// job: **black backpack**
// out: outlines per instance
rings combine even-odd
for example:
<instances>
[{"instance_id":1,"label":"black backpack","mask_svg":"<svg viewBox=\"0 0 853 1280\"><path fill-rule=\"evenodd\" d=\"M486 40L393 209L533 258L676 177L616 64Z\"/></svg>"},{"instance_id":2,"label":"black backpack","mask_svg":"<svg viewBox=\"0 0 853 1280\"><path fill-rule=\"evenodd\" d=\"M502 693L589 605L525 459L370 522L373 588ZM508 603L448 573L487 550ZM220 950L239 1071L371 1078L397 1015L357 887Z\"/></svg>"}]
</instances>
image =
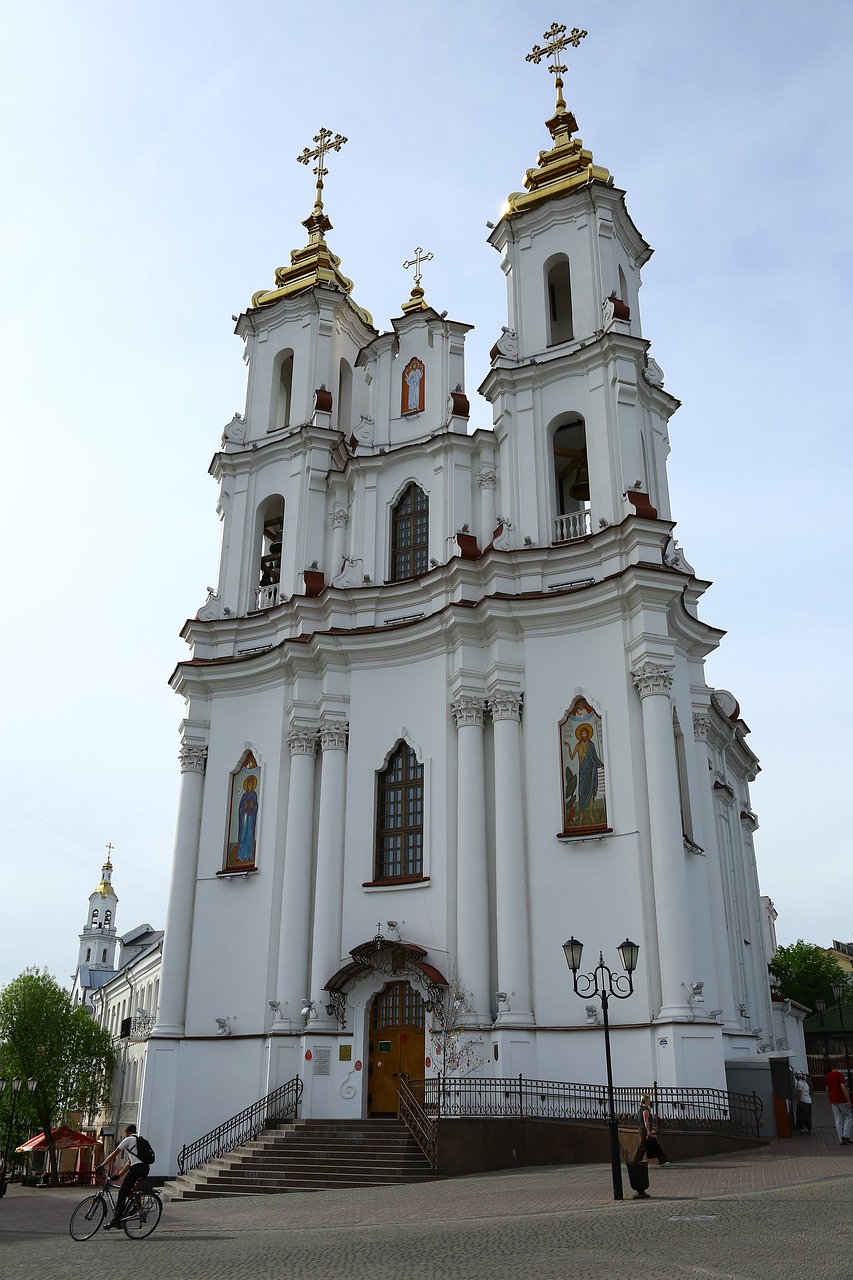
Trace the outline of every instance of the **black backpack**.
<instances>
[{"instance_id":1,"label":"black backpack","mask_svg":"<svg viewBox=\"0 0 853 1280\"><path fill-rule=\"evenodd\" d=\"M141 1135L135 1134L136 1146L136 1153L137 1157L141 1162L150 1166L154 1163L156 1156L154 1151L149 1142Z\"/></svg>"}]
</instances>

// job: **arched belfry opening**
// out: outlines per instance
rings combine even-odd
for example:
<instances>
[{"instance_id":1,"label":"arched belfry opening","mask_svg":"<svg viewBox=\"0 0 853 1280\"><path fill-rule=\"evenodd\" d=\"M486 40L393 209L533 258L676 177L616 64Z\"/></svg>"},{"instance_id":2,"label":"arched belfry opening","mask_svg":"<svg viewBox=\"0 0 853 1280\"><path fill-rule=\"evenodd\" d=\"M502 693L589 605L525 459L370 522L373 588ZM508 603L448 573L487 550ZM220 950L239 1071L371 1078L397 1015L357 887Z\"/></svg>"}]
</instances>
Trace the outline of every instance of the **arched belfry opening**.
<instances>
[{"instance_id":1,"label":"arched belfry opening","mask_svg":"<svg viewBox=\"0 0 853 1280\"><path fill-rule=\"evenodd\" d=\"M351 429L353 381L352 369L346 358L340 360L337 405L337 430L349 433Z\"/></svg>"},{"instance_id":2,"label":"arched belfry opening","mask_svg":"<svg viewBox=\"0 0 853 1280\"><path fill-rule=\"evenodd\" d=\"M554 345L571 340L574 336L573 329L571 282L569 258L565 255L561 254L549 259L545 264L546 302L548 345Z\"/></svg>"},{"instance_id":3,"label":"arched belfry opening","mask_svg":"<svg viewBox=\"0 0 853 1280\"><path fill-rule=\"evenodd\" d=\"M279 603L281 598L280 588L284 519L284 498L276 495L267 499L260 512L260 548L258 560L258 578L254 593L253 609L259 611L273 607Z\"/></svg>"},{"instance_id":4,"label":"arched belfry opening","mask_svg":"<svg viewBox=\"0 0 853 1280\"><path fill-rule=\"evenodd\" d=\"M286 349L276 356L277 374L273 382L273 402L269 426L269 430L277 430L288 427L291 423L293 372L294 354L292 349Z\"/></svg>"},{"instance_id":5,"label":"arched belfry opening","mask_svg":"<svg viewBox=\"0 0 853 1280\"><path fill-rule=\"evenodd\" d=\"M589 504L590 494L585 424L579 414L567 416L565 421L557 425L553 437L553 457L556 510L554 525L554 542L561 542L584 536L591 532Z\"/></svg>"}]
</instances>

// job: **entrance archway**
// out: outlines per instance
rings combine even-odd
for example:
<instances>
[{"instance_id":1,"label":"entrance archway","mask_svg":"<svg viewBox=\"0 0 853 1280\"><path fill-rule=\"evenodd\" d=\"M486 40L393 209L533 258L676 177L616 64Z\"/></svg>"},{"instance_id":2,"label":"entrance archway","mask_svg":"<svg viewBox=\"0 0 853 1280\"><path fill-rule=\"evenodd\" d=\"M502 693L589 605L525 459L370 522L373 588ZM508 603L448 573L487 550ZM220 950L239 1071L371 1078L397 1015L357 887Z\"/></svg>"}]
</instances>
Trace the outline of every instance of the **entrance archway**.
<instances>
[{"instance_id":1,"label":"entrance archway","mask_svg":"<svg viewBox=\"0 0 853 1280\"><path fill-rule=\"evenodd\" d=\"M368 1115L375 1117L395 1116L399 1113L398 1088L401 1073L420 1079L424 1073L425 1037L424 1001L422 995L406 982L390 982L374 997L369 1016L368 1061Z\"/></svg>"}]
</instances>

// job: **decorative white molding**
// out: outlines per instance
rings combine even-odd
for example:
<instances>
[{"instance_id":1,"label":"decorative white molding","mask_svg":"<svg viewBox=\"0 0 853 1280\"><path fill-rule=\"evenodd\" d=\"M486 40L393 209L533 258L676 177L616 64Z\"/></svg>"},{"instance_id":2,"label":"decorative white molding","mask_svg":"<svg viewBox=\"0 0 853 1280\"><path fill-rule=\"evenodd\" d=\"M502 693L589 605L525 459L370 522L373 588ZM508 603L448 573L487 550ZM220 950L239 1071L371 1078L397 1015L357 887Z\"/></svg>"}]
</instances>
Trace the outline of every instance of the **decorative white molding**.
<instances>
[{"instance_id":1,"label":"decorative white molding","mask_svg":"<svg viewBox=\"0 0 853 1280\"><path fill-rule=\"evenodd\" d=\"M245 440L247 431L246 421L243 415L237 412L223 430L222 437L223 443L227 441L241 442Z\"/></svg>"},{"instance_id":2,"label":"decorative white molding","mask_svg":"<svg viewBox=\"0 0 853 1280\"><path fill-rule=\"evenodd\" d=\"M492 489L493 491L496 487L496 473L494 469L487 469L480 472L477 479L480 490Z\"/></svg>"},{"instance_id":3,"label":"decorative white molding","mask_svg":"<svg viewBox=\"0 0 853 1280\"><path fill-rule=\"evenodd\" d=\"M666 545L663 554L663 560L665 564L679 571L693 575L695 572L691 564L687 561L682 549L676 539L671 537Z\"/></svg>"},{"instance_id":4,"label":"decorative white molding","mask_svg":"<svg viewBox=\"0 0 853 1280\"><path fill-rule=\"evenodd\" d=\"M643 378L651 385L657 387L662 387L664 383L664 374L658 363L652 357L647 357L646 365L643 371Z\"/></svg>"},{"instance_id":5,"label":"decorative white molding","mask_svg":"<svg viewBox=\"0 0 853 1280\"><path fill-rule=\"evenodd\" d=\"M512 547L509 531L514 528L513 523L506 517L498 515L495 523L501 527L501 531L498 537L495 538L492 545L496 549L502 551L510 551Z\"/></svg>"},{"instance_id":6,"label":"decorative white molding","mask_svg":"<svg viewBox=\"0 0 853 1280\"><path fill-rule=\"evenodd\" d=\"M502 325L501 335L495 343L493 349L500 356L507 359L516 360L519 352L517 331Z\"/></svg>"},{"instance_id":7,"label":"decorative white molding","mask_svg":"<svg viewBox=\"0 0 853 1280\"><path fill-rule=\"evenodd\" d=\"M451 704L452 711L457 729L466 726L483 727L487 702L485 698L479 695L471 695L461 694L454 698Z\"/></svg>"},{"instance_id":8,"label":"decorative white molding","mask_svg":"<svg viewBox=\"0 0 853 1280\"><path fill-rule=\"evenodd\" d=\"M318 743L318 728L309 726L297 725L291 727L287 740L291 755L316 755Z\"/></svg>"},{"instance_id":9,"label":"decorative white molding","mask_svg":"<svg viewBox=\"0 0 853 1280\"><path fill-rule=\"evenodd\" d=\"M321 724L319 732L319 740L322 751L333 750L347 750L349 726L348 721L341 721L327 720Z\"/></svg>"},{"instance_id":10,"label":"decorative white molding","mask_svg":"<svg viewBox=\"0 0 853 1280\"><path fill-rule=\"evenodd\" d=\"M219 604L220 598L219 594L213 590L213 588L208 587L208 593L206 601L199 609L196 615L196 619L200 621L211 621L222 616L222 611Z\"/></svg>"},{"instance_id":11,"label":"decorative white molding","mask_svg":"<svg viewBox=\"0 0 853 1280\"><path fill-rule=\"evenodd\" d=\"M206 745L182 744L179 753L179 760L182 773L193 772L204 774L206 770L208 750Z\"/></svg>"},{"instance_id":12,"label":"decorative white molding","mask_svg":"<svg viewBox=\"0 0 853 1280\"><path fill-rule=\"evenodd\" d=\"M499 690L489 696L488 701L488 708L493 722L500 720L514 720L520 722L523 697L521 692L505 690Z\"/></svg>"},{"instance_id":13,"label":"decorative white molding","mask_svg":"<svg viewBox=\"0 0 853 1280\"><path fill-rule=\"evenodd\" d=\"M710 726L710 718L706 713L698 712L694 712L693 718L694 741L707 741Z\"/></svg>"},{"instance_id":14,"label":"decorative white molding","mask_svg":"<svg viewBox=\"0 0 853 1280\"><path fill-rule=\"evenodd\" d=\"M329 521L334 529L345 528L348 523L348 510L344 507L336 506L329 515Z\"/></svg>"},{"instance_id":15,"label":"decorative white molding","mask_svg":"<svg viewBox=\"0 0 853 1280\"><path fill-rule=\"evenodd\" d=\"M674 670L672 666L651 662L646 662L636 671L631 672L635 686L641 698L653 695L670 694L674 677Z\"/></svg>"}]
</instances>

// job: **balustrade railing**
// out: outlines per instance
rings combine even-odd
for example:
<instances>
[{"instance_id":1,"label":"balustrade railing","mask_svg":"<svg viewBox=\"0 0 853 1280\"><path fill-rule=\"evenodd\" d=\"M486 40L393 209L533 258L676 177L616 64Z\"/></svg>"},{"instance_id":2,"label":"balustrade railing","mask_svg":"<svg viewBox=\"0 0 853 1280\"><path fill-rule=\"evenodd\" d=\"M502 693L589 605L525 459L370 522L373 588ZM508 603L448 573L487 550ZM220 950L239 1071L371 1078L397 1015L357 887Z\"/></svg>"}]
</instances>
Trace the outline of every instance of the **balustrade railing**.
<instances>
[{"instance_id":1,"label":"balustrade railing","mask_svg":"<svg viewBox=\"0 0 853 1280\"><path fill-rule=\"evenodd\" d=\"M296 1116L303 1091L302 1080L297 1076L190 1144L184 1145L179 1153L177 1161L179 1173L183 1174L248 1142L274 1123Z\"/></svg>"},{"instance_id":2,"label":"balustrade railing","mask_svg":"<svg viewBox=\"0 0 853 1280\"><path fill-rule=\"evenodd\" d=\"M437 1166L437 1118L429 1114L424 1105L424 1089L426 1080L410 1080L405 1076L401 1076L399 1083L400 1116L430 1162L433 1172Z\"/></svg>"},{"instance_id":3,"label":"balustrade railing","mask_svg":"<svg viewBox=\"0 0 853 1280\"><path fill-rule=\"evenodd\" d=\"M578 1120L605 1123L608 1115L606 1086L534 1080L521 1077L505 1079L438 1077L406 1081L407 1105L421 1130L431 1121L435 1127L439 1119L466 1117L507 1117ZM758 1096L713 1089L652 1086L614 1088L614 1099L618 1123L635 1126L641 1099L648 1092L661 1127L672 1130L707 1130L759 1137L763 1106ZM427 1147L403 1110L401 1088L401 1115L427 1155ZM437 1143L437 1134L428 1141Z\"/></svg>"},{"instance_id":4,"label":"balustrade railing","mask_svg":"<svg viewBox=\"0 0 853 1280\"><path fill-rule=\"evenodd\" d=\"M255 611L263 611L274 607L284 601L284 596L281 592L279 584L260 586L256 591L255 607Z\"/></svg>"},{"instance_id":5,"label":"balustrade railing","mask_svg":"<svg viewBox=\"0 0 853 1280\"><path fill-rule=\"evenodd\" d=\"M569 513L565 513L556 517L554 523L555 530L554 537L554 542L562 542L576 539L587 536L591 533L591 512L587 510L580 510Z\"/></svg>"}]
</instances>

